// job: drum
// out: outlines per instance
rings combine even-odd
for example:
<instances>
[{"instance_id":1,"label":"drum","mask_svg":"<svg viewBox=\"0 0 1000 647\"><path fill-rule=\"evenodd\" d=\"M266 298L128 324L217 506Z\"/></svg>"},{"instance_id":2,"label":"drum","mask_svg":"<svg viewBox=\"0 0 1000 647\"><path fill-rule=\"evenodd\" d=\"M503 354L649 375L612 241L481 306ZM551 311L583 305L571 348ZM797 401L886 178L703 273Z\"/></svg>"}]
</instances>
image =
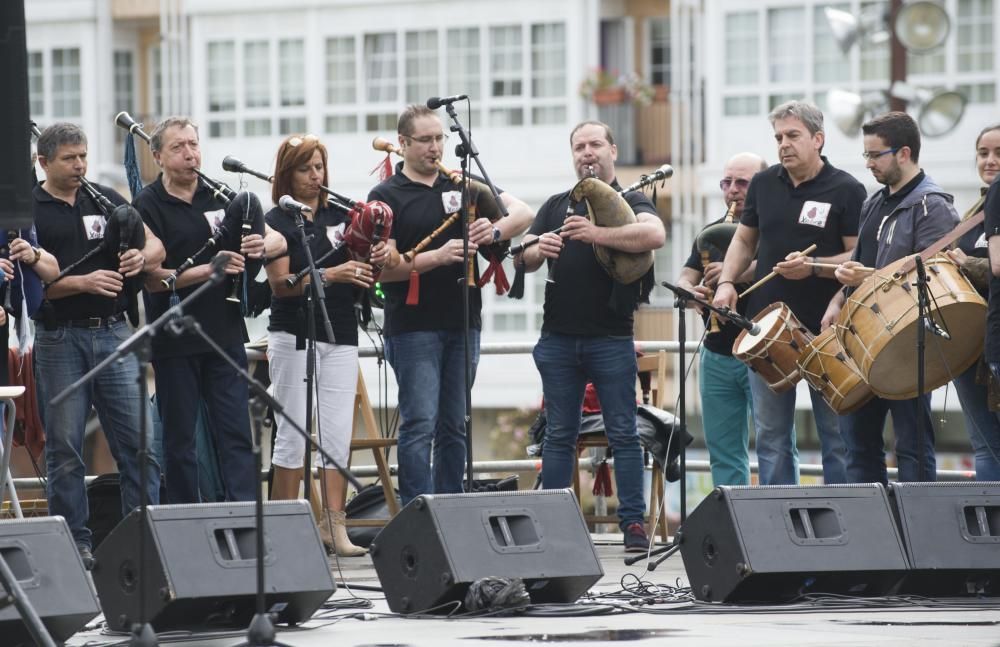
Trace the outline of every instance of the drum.
<instances>
[{"instance_id":1,"label":"drum","mask_svg":"<svg viewBox=\"0 0 1000 647\"><path fill-rule=\"evenodd\" d=\"M905 257L873 273L848 299L840 313L836 334L847 354L854 360L865 379L876 394L887 399L909 399L917 396L917 328L918 310L915 268L901 275L902 266L913 257ZM938 325L950 332L951 340L940 337L928 331L926 336L924 393L928 392L948 382L974 363L983 350L987 304L956 265L942 252L925 261L931 305L929 314Z\"/></svg>"},{"instance_id":2,"label":"drum","mask_svg":"<svg viewBox=\"0 0 1000 647\"><path fill-rule=\"evenodd\" d=\"M802 374L812 387L821 393L826 401L837 414L841 415L854 412L875 396L853 360L847 356L836 336L835 328L831 326L808 343L797 363Z\"/></svg>"},{"instance_id":3,"label":"drum","mask_svg":"<svg viewBox=\"0 0 1000 647\"><path fill-rule=\"evenodd\" d=\"M801 324L786 304L777 301L760 312L753 321L759 325L760 331L756 336L745 330L740 333L733 346L733 355L759 374L768 384L769 388L776 393L781 393L792 389L802 376L798 369L797 360L813 336Z\"/></svg>"}]
</instances>

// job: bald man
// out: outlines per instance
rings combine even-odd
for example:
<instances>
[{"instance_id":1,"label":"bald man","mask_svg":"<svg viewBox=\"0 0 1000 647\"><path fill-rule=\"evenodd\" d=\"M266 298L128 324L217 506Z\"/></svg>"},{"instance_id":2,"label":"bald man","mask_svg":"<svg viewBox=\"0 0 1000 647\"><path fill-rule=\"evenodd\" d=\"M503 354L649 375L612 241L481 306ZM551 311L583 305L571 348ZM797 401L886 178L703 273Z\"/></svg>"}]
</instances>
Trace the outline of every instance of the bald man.
<instances>
[{"instance_id":1,"label":"bald man","mask_svg":"<svg viewBox=\"0 0 1000 647\"><path fill-rule=\"evenodd\" d=\"M725 320L718 322L719 331L706 333L700 352L699 386L702 402L703 425L714 485L748 485L750 481L749 454L749 429L752 419L752 399L746 365L732 356L732 346L741 329ZM757 172L768 168L764 159L754 153L740 153L727 160L720 184L727 212L720 218L708 224L703 231L727 221L733 231L739 221L750 180ZM726 247L717 245L707 250L707 257L695 242L677 283L704 299L709 300L719 278ZM754 260L740 278L740 282L751 282L757 265ZM740 300L737 307L738 313L745 313L746 301ZM708 325L708 313L704 312L703 317Z\"/></svg>"}]
</instances>

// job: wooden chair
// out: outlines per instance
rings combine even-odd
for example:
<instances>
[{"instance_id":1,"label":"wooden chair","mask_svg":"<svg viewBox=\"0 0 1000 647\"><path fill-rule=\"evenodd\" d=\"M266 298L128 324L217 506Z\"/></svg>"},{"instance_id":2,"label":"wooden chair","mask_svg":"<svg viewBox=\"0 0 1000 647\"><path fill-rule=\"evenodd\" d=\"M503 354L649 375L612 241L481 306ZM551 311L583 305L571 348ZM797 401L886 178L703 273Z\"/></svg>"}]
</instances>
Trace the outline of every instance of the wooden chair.
<instances>
[{"instance_id":1,"label":"wooden chair","mask_svg":"<svg viewBox=\"0 0 1000 647\"><path fill-rule=\"evenodd\" d=\"M650 392L646 393L637 385L637 393L643 402L661 408L666 395L667 352L662 350L653 355L642 356L637 359L639 374L651 373ZM666 542L668 532L665 513L660 507L664 497L663 474L661 468L654 462L652 472L652 480L646 518L647 534L651 536L656 526L662 539ZM577 443L577 458L585 450L596 447L608 447L607 435L593 435L579 436ZM588 514L584 513L584 517L587 524L618 524L617 516ZM573 477L573 488L578 500L580 500L580 479L578 459L574 464Z\"/></svg>"},{"instance_id":2,"label":"wooden chair","mask_svg":"<svg viewBox=\"0 0 1000 647\"><path fill-rule=\"evenodd\" d=\"M361 450L371 450L382 487L390 517L383 519L346 519L346 526L382 527L399 511L399 507L384 450L389 447L395 446L397 442L395 438L385 438L380 435L362 373L359 368L357 387L354 403L354 433L350 445L350 453ZM359 417L365 434L359 437L357 433ZM350 467L350 455L347 466Z\"/></svg>"}]
</instances>

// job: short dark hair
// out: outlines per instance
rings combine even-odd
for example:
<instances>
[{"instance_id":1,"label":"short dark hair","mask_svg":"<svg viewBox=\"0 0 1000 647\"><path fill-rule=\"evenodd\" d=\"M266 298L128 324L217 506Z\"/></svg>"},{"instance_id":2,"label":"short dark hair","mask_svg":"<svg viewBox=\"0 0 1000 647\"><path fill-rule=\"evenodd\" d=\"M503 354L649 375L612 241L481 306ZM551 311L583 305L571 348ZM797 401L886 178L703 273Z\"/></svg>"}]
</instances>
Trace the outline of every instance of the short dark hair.
<instances>
[{"instance_id":1,"label":"short dark hair","mask_svg":"<svg viewBox=\"0 0 1000 647\"><path fill-rule=\"evenodd\" d=\"M437 117L437 113L426 106L422 104L411 104L405 108L399 117L397 128L397 134L405 136L411 136L414 131L413 123L418 118L428 116L432 116Z\"/></svg>"},{"instance_id":2,"label":"short dark hair","mask_svg":"<svg viewBox=\"0 0 1000 647\"><path fill-rule=\"evenodd\" d=\"M890 148L897 149L904 147L910 148L910 156L914 163L918 162L921 144L921 139L919 129L914 119L904 112L898 111L892 111L875 117L862 125L862 131L864 135L875 135L882 139Z\"/></svg>"},{"instance_id":3,"label":"short dark hair","mask_svg":"<svg viewBox=\"0 0 1000 647\"><path fill-rule=\"evenodd\" d=\"M588 120L578 123L572 130L569 139L572 148L572 140L577 131L586 126L590 126L591 125L600 127L604 129L606 139L611 146L615 144L613 135L610 126L603 122L596 120Z\"/></svg>"},{"instance_id":4,"label":"short dark hair","mask_svg":"<svg viewBox=\"0 0 1000 647\"><path fill-rule=\"evenodd\" d=\"M162 149L162 141L164 132L169 128L176 126L182 128L191 126L198 135L198 126L190 118L181 116L172 116L166 118L156 126L150 136L150 150L155 153Z\"/></svg>"},{"instance_id":5,"label":"short dark hair","mask_svg":"<svg viewBox=\"0 0 1000 647\"><path fill-rule=\"evenodd\" d=\"M66 122L58 122L47 127L39 136L36 146L37 154L49 160L54 158L59 148L66 145L87 145L87 139L85 133L78 125Z\"/></svg>"}]
</instances>

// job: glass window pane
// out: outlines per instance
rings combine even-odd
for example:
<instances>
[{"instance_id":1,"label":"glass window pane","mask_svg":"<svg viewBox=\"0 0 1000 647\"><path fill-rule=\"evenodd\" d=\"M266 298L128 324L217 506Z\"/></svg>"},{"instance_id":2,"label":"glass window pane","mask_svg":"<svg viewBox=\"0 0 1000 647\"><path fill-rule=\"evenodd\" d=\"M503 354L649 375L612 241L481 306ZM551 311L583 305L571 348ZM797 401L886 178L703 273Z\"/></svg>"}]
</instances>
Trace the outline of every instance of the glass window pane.
<instances>
[{"instance_id":1,"label":"glass window pane","mask_svg":"<svg viewBox=\"0 0 1000 647\"><path fill-rule=\"evenodd\" d=\"M759 43L758 14L754 12L740 12L727 14L725 20L725 46L726 78L727 84L754 84L758 82L758 63Z\"/></svg>"},{"instance_id":2,"label":"glass window pane","mask_svg":"<svg viewBox=\"0 0 1000 647\"><path fill-rule=\"evenodd\" d=\"M889 77L889 45L888 41L873 43L868 39L859 40L861 69L859 77L863 80L876 80L887 81ZM887 10L887 2L881 1L874 2L862 2L861 10L865 15L883 13Z\"/></svg>"},{"instance_id":3,"label":"glass window pane","mask_svg":"<svg viewBox=\"0 0 1000 647\"><path fill-rule=\"evenodd\" d=\"M243 84L244 88L244 108L265 108L270 106L271 85L270 80L270 58L269 41L249 41L244 44L243 66L244 70Z\"/></svg>"},{"instance_id":4,"label":"glass window pane","mask_svg":"<svg viewBox=\"0 0 1000 647\"><path fill-rule=\"evenodd\" d=\"M244 121L244 135L248 137L263 136L270 136L272 129L272 123L270 118L260 118L256 119L249 119Z\"/></svg>"},{"instance_id":5,"label":"glass window pane","mask_svg":"<svg viewBox=\"0 0 1000 647\"><path fill-rule=\"evenodd\" d=\"M43 60L42 52L28 52L28 75L29 97L29 109L32 117L35 118L43 115L45 111L44 106Z\"/></svg>"},{"instance_id":6,"label":"glass window pane","mask_svg":"<svg viewBox=\"0 0 1000 647\"><path fill-rule=\"evenodd\" d=\"M524 117L522 108L496 108L490 110L490 127L509 126L520 126L524 124Z\"/></svg>"},{"instance_id":7,"label":"glass window pane","mask_svg":"<svg viewBox=\"0 0 1000 647\"><path fill-rule=\"evenodd\" d=\"M428 30L427 31L407 32L405 36L405 44L406 100L411 103L424 103L430 96L439 96L438 75L438 31Z\"/></svg>"},{"instance_id":8,"label":"glass window pane","mask_svg":"<svg viewBox=\"0 0 1000 647\"><path fill-rule=\"evenodd\" d=\"M840 49L833 37L824 9L828 7L843 11L850 12L850 4L837 4L819 5L814 8L814 36L812 41L813 49L813 71L814 81L821 84L846 82L850 80L850 60Z\"/></svg>"},{"instance_id":9,"label":"glass window pane","mask_svg":"<svg viewBox=\"0 0 1000 647\"><path fill-rule=\"evenodd\" d=\"M541 98L554 97L565 97L567 93L565 27L563 23L531 25L531 54L532 96Z\"/></svg>"},{"instance_id":10,"label":"glass window pane","mask_svg":"<svg viewBox=\"0 0 1000 647\"><path fill-rule=\"evenodd\" d=\"M564 124L567 119L567 112L565 106L545 106L543 107L536 107L532 108L532 124L539 125Z\"/></svg>"},{"instance_id":11,"label":"glass window pane","mask_svg":"<svg viewBox=\"0 0 1000 647\"><path fill-rule=\"evenodd\" d=\"M670 59L670 24L669 17L657 17L649 19L649 33L650 67L649 72L651 83L655 85L664 85L669 86L671 82Z\"/></svg>"},{"instance_id":12,"label":"glass window pane","mask_svg":"<svg viewBox=\"0 0 1000 647\"><path fill-rule=\"evenodd\" d=\"M214 138L231 138L236 136L236 120L226 120L222 121L216 120L209 122L209 137Z\"/></svg>"},{"instance_id":13,"label":"glass window pane","mask_svg":"<svg viewBox=\"0 0 1000 647\"><path fill-rule=\"evenodd\" d=\"M446 50L447 54L444 59L446 72L446 94L451 95L466 94L474 100L480 98L480 29L472 28L448 29L446 37Z\"/></svg>"},{"instance_id":14,"label":"glass window pane","mask_svg":"<svg viewBox=\"0 0 1000 647\"><path fill-rule=\"evenodd\" d=\"M491 71L490 82L490 94L494 97L517 97L522 95L522 32L520 26L508 26L504 27L490 27L490 67Z\"/></svg>"},{"instance_id":15,"label":"glass window pane","mask_svg":"<svg viewBox=\"0 0 1000 647\"><path fill-rule=\"evenodd\" d=\"M365 115L365 130L368 132L396 132L398 116L395 112L391 113L371 114Z\"/></svg>"},{"instance_id":16,"label":"glass window pane","mask_svg":"<svg viewBox=\"0 0 1000 647\"><path fill-rule=\"evenodd\" d=\"M52 49L52 117L77 117L81 115L81 101L80 52L79 48Z\"/></svg>"},{"instance_id":17,"label":"glass window pane","mask_svg":"<svg viewBox=\"0 0 1000 647\"><path fill-rule=\"evenodd\" d=\"M805 23L805 10L800 7L788 7L768 10L768 47L769 81L777 83L782 83L803 81L805 76L804 59L801 49Z\"/></svg>"},{"instance_id":18,"label":"glass window pane","mask_svg":"<svg viewBox=\"0 0 1000 647\"><path fill-rule=\"evenodd\" d=\"M742 96L726 97L724 100L724 105L723 109L726 116L736 116L759 115L761 111L759 107L760 103L760 99L756 94L749 96Z\"/></svg>"},{"instance_id":19,"label":"glass window pane","mask_svg":"<svg viewBox=\"0 0 1000 647\"><path fill-rule=\"evenodd\" d=\"M279 41L279 89L281 106L305 106L305 79L304 42L300 39L287 39ZM293 130L288 132L298 132Z\"/></svg>"},{"instance_id":20,"label":"glass window pane","mask_svg":"<svg viewBox=\"0 0 1000 647\"><path fill-rule=\"evenodd\" d=\"M959 0L957 10L957 34L956 43L958 72L993 71L993 0Z\"/></svg>"},{"instance_id":21,"label":"glass window pane","mask_svg":"<svg viewBox=\"0 0 1000 647\"><path fill-rule=\"evenodd\" d=\"M300 116L296 117L284 117L279 119L279 135L287 135L297 133L303 133L307 131L307 121L305 116Z\"/></svg>"},{"instance_id":22,"label":"glass window pane","mask_svg":"<svg viewBox=\"0 0 1000 647\"><path fill-rule=\"evenodd\" d=\"M326 69L327 91L326 100L328 104L352 104L357 102L355 41L354 37L327 38L326 63Z\"/></svg>"},{"instance_id":23,"label":"glass window pane","mask_svg":"<svg viewBox=\"0 0 1000 647\"><path fill-rule=\"evenodd\" d=\"M208 51L207 66L207 80L208 108L210 112L220 112L236 110L236 83L235 44L231 42L209 42L207 47Z\"/></svg>"},{"instance_id":24,"label":"glass window pane","mask_svg":"<svg viewBox=\"0 0 1000 647\"><path fill-rule=\"evenodd\" d=\"M366 84L366 99L370 102L383 102L396 101L398 94L398 68L396 54L396 33L383 33L381 34L366 34L364 41L364 64Z\"/></svg>"},{"instance_id":25,"label":"glass window pane","mask_svg":"<svg viewBox=\"0 0 1000 647\"><path fill-rule=\"evenodd\" d=\"M325 132L330 133L354 133L358 131L358 120L356 115L328 115L325 121Z\"/></svg>"}]
</instances>

